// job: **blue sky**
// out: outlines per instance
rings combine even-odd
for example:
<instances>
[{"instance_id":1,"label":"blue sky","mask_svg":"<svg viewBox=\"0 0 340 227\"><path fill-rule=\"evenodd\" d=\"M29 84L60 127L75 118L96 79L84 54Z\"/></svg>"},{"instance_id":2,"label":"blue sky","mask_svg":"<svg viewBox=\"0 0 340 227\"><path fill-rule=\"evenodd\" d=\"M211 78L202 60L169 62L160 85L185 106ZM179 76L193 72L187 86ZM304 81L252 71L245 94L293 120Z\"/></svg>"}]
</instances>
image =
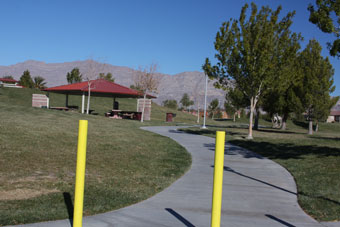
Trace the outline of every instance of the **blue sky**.
<instances>
[{"instance_id":1,"label":"blue sky","mask_svg":"<svg viewBox=\"0 0 340 227\"><path fill-rule=\"evenodd\" d=\"M1 30L0 55L0 65L10 65L32 59L48 63L84 60L90 57L115 65L136 68L153 62L158 64L160 73L174 74L186 71L202 71L201 67L206 57L213 59L215 52L213 43L216 33L223 22L233 18L238 18L242 6L249 1L243 0L167 0L127 0L123 1L113 0L72 1L67 0L0 0L0 26ZM253 1L259 6L268 5L274 9L281 4L283 8L281 16L292 10L296 10L296 14L292 28L294 32L300 32L305 39L302 45L303 49L311 38L317 39L324 48L323 56L329 56L326 47L326 42L334 39L332 35L322 33L317 27L308 21L309 14L307 10L309 2L314 4L315 0L257 0ZM335 70L335 83L337 87L333 95L340 95L340 59L329 57Z\"/></svg>"}]
</instances>

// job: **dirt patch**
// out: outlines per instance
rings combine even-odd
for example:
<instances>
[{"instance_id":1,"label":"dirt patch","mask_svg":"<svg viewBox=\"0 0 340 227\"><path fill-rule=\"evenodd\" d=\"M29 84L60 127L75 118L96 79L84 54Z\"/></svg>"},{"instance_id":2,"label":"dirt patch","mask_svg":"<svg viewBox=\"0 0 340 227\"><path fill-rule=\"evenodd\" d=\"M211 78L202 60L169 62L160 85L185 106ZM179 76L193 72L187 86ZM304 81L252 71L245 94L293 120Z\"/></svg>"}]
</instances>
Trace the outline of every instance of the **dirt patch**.
<instances>
[{"instance_id":1,"label":"dirt patch","mask_svg":"<svg viewBox=\"0 0 340 227\"><path fill-rule=\"evenodd\" d=\"M16 190L0 191L0 200L20 200L32 198L42 195L56 192L60 192L58 190L54 189L51 190L47 189L38 190L30 189L14 189Z\"/></svg>"},{"instance_id":2,"label":"dirt patch","mask_svg":"<svg viewBox=\"0 0 340 227\"><path fill-rule=\"evenodd\" d=\"M29 183L41 181L45 181L50 182L48 181L53 181L57 178L55 176L51 175L43 176L31 176L8 180L8 183L12 184L23 183Z\"/></svg>"}]
</instances>

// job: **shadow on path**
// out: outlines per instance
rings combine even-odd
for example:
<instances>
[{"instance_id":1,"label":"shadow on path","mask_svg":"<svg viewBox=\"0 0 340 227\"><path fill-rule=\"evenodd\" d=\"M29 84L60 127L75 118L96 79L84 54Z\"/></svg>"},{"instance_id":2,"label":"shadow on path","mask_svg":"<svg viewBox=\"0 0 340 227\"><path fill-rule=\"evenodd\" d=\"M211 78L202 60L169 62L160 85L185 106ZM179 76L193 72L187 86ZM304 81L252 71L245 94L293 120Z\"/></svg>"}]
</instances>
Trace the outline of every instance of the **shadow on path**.
<instances>
[{"instance_id":1,"label":"shadow on path","mask_svg":"<svg viewBox=\"0 0 340 227\"><path fill-rule=\"evenodd\" d=\"M71 227L73 226L73 215L74 209L70 193L68 192L63 192L64 201L67 209L68 214Z\"/></svg>"},{"instance_id":2,"label":"shadow on path","mask_svg":"<svg viewBox=\"0 0 340 227\"><path fill-rule=\"evenodd\" d=\"M274 188L287 192L294 195L300 195L305 196L310 198L319 199L330 202L337 205L340 205L340 202L327 198L323 196L318 196L307 194L303 192L299 192L298 194L294 192L288 190L277 186L261 180L245 175L234 170L226 166L224 166L224 170L230 172L231 172L243 177L256 181ZM215 168L214 167L213 164L211 167Z\"/></svg>"},{"instance_id":3,"label":"shadow on path","mask_svg":"<svg viewBox=\"0 0 340 227\"><path fill-rule=\"evenodd\" d=\"M250 179L254 181L256 181L269 186L275 188L289 193L295 195L297 195L297 193L290 191L281 187L279 187L275 185L271 184L261 180L248 176L238 172L226 166L224 166L224 170L230 172L234 173L240 176ZM213 165L212 167L214 167Z\"/></svg>"},{"instance_id":4,"label":"shadow on path","mask_svg":"<svg viewBox=\"0 0 340 227\"><path fill-rule=\"evenodd\" d=\"M285 226L290 227L296 227L296 226L284 221L283 220L271 215L267 214L265 216L280 223Z\"/></svg>"},{"instance_id":5,"label":"shadow on path","mask_svg":"<svg viewBox=\"0 0 340 227\"><path fill-rule=\"evenodd\" d=\"M166 212L167 211L175 217L185 225L185 226L190 227L195 227L195 226L182 216L172 209L170 208L165 208Z\"/></svg>"},{"instance_id":6,"label":"shadow on path","mask_svg":"<svg viewBox=\"0 0 340 227\"><path fill-rule=\"evenodd\" d=\"M254 158L263 159L263 156L262 156L258 154L245 149L239 148L241 147L233 146L225 146L225 155L242 155L244 159L245 158ZM207 143L203 146L206 147L211 151L215 151L215 143Z\"/></svg>"}]
</instances>

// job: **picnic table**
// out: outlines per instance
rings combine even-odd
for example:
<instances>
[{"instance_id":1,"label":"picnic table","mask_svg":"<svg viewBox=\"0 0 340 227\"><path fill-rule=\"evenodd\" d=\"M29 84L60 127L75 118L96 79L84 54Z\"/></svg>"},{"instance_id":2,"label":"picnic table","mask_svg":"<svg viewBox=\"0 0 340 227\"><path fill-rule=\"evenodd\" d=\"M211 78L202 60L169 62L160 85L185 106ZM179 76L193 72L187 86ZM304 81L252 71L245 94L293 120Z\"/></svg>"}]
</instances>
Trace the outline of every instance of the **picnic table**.
<instances>
[{"instance_id":1,"label":"picnic table","mask_svg":"<svg viewBox=\"0 0 340 227\"><path fill-rule=\"evenodd\" d=\"M50 109L64 111L76 111L79 109L74 107L75 106L70 106L68 107L50 107ZM90 109L89 112L89 114L94 114L93 112L96 110Z\"/></svg>"},{"instance_id":2,"label":"picnic table","mask_svg":"<svg viewBox=\"0 0 340 227\"><path fill-rule=\"evenodd\" d=\"M50 107L50 109L56 110L67 111L71 108L65 107Z\"/></svg>"},{"instance_id":3,"label":"picnic table","mask_svg":"<svg viewBox=\"0 0 340 227\"><path fill-rule=\"evenodd\" d=\"M118 119L128 119L141 120L141 112L131 111L113 110L108 111L110 112L105 113L105 116L108 117Z\"/></svg>"}]
</instances>

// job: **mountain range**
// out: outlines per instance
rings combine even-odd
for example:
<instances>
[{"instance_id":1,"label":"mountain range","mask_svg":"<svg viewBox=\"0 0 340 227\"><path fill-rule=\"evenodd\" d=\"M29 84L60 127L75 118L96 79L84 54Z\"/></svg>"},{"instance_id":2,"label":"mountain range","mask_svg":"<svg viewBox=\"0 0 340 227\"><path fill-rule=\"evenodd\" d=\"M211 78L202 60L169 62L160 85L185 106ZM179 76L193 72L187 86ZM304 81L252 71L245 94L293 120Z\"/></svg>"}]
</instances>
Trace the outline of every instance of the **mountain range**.
<instances>
[{"instance_id":1,"label":"mountain range","mask_svg":"<svg viewBox=\"0 0 340 227\"><path fill-rule=\"evenodd\" d=\"M46 85L50 87L67 84L66 74L76 67L79 68L80 72L84 75L90 72L95 75L97 75L102 72L105 73L111 72L116 83L129 87L134 84L133 78L137 71L128 67L116 66L109 64L105 64L92 60L78 61L59 63L48 63L32 60L27 61L7 66L0 66L0 77L11 75L18 81L25 70L29 70L32 77L39 76L43 77L47 83ZM185 72L173 75L157 73L160 78L160 84L158 88L158 92L157 97L154 101L159 104L168 99L174 99L179 103L184 93L188 93L189 97L195 102L195 106L198 102L201 109L203 108L204 100L205 76L203 72L194 71L192 72ZM217 98L222 106L224 102L225 92L221 90L214 88L213 81L209 81L208 86L207 100L208 104L215 98Z\"/></svg>"}]
</instances>

